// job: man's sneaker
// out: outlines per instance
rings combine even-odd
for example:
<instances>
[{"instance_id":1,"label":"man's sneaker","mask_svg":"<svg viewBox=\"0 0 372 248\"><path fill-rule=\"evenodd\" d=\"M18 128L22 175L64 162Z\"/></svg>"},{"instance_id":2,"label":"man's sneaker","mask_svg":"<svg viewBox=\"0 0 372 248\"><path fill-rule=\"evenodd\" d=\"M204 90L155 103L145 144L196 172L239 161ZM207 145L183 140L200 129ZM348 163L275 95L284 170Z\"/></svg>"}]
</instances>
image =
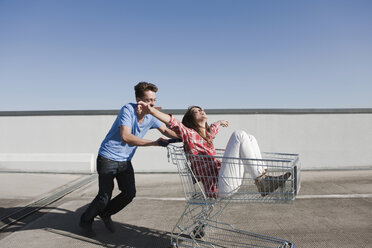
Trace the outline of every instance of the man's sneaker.
<instances>
[{"instance_id":1,"label":"man's sneaker","mask_svg":"<svg viewBox=\"0 0 372 248\"><path fill-rule=\"evenodd\" d=\"M89 236L91 237L96 235L92 228L92 222L90 221L91 222L86 222L84 219L84 214L83 214L80 219L79 224L79 225L83 231L84 233L84 235Z\"/></svg>"},{"instance_id":2,"label":"man's sneaker","mask_svg":"<svg viewBox=\"0 0 372 248\"><path fill-rule=\"evenodd\" d=\"M291 175L291 174L292 173L288 172L283 175L274 177L275 176L263 176L256 181L255 183L259 191L263 197L275 191L280 187L283 187L286 181Z\"/></svg>"},{"instance_id":3,"label":"man's sneaker","mask_svg":"<svg viewBox=\"0 0 372 248\"><path fill-rule=\"evenodd\" d=\"M114 223L111 218L111 216L106 217L100 216L100 217L104 223L105 227L111 232L114 233L116 230L114 224Z\"/></svg>"}]
</instances>

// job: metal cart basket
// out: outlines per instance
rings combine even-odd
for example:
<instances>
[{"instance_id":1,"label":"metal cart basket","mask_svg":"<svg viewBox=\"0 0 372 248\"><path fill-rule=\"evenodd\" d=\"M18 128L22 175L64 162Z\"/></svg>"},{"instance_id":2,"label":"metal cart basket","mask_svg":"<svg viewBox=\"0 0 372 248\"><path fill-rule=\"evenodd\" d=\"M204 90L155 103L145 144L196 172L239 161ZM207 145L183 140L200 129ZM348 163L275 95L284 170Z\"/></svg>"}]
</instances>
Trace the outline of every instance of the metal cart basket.
<instances>
[{"instance_id":1,"label":"metal cart basket","mask_svg":"<svg viewBox=\"0 0 372 248\"><path fill-rule=\"evenodd\" d=\"M216 156L196 155L185 154L183 147L178 144L172 144L167 147L168 151L168 157L173 164L177 166L178 171L185 196L186 204L184 211L172 231L171 242L171 247L206 247L210 248L221 247L264 247L287 248L293 248L296 246L289 241L269 236L258 234L236 229L231 223L223 223L219 218L228 204L235 202L246 203L258 202L263 203L290 203L294 201L300 189L300 167L299 156L295 154L271 153L262 153L262 159L253 159L231 158L223 157L224 150L218 148ZM276 189L269 192L258 191L255 181L247 172L239 176L227 178L225 180L233 180L239 184L234 191L229 194L219 195L218 191L214 192L209 192L210 186L214 184L218 186L219 175L214 171L207 171L202 175L198 175L194 166L198 163L206 168L210 168L212 163L218 161L223 162L231 167L237 167L241 168L242 165L257 166L264 166L266 169L266 174L267 180L273 180L273 184L279 185ZM291 176L286 180L280 180L279 176L289 172Z\"/></svg>"}]
</instances>

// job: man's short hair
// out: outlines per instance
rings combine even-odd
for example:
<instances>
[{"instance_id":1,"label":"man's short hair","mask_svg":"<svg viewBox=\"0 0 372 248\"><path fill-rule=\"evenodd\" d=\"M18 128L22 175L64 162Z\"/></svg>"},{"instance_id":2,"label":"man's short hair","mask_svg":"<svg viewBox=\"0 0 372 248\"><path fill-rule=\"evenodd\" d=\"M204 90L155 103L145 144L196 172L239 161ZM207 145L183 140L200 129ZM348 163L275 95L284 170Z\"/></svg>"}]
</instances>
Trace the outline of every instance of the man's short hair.
<instances>
[{"instance_id":1,"label":"man's short hair","mask_svg":"<svg viewBox=\"0 0 372 248\"><path fill-rule=\"evenodd\" d=\"M157 86L151 83L145 82L140 82L134 87L135 91L135 94L136 98L141 98L143 97L145 92L151 90L149 91L157 92L158 90Z\"/></svg>"}]
</instances>

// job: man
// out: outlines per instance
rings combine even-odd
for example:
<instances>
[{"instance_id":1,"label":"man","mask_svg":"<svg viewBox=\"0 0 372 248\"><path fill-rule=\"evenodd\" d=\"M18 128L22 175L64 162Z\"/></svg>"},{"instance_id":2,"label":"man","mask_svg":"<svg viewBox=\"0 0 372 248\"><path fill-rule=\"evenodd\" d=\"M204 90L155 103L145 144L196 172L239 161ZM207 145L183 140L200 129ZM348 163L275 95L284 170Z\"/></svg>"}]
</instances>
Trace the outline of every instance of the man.
<instances>
[{"instance_id":1,"label":"man","mask_svg":"<svg viewBox=\"0 0 372 248\"><path fill-rule=\"evenodd\" d=\"M80 219L80 227L91 235L95 235L92 229L92 224L96 216L99 215L108 230L114 233L115 229L111 217L130 203L136 194L134 173L131 160L138 146L153 146L166 145L167 140L160 138L156 141L148 140L143 138L149 129L157 128L163 135L172 138L177 138L177 135L156 118L150 115L147 115L142 112L141 107L134 103L128 103L122 107L110 130L101 145L99 151L97 159L97 167L99 186L99 191L97 195L83 214ZM141 82L134 87L137 102L142 101L154 106L156 101L156 93L158 89L153 83ZM121 193L111 200L112 193L114 186L114 178L116 178Z\"/></svg>"}]
</instances>

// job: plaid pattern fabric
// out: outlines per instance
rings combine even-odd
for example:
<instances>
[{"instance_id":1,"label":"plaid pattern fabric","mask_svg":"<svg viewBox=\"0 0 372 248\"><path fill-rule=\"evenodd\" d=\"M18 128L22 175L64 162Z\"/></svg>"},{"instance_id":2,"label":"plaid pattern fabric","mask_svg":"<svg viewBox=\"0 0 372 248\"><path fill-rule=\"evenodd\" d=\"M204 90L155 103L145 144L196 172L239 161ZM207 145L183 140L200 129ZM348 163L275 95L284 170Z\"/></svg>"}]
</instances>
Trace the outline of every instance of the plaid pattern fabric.
<instances>
[{"instance_id":1,"label":"plaid pattern fabric","mask_svg":"<svg viewBox=\"0 0 372 248\"><path fill-rule=\"evenodd\" d=\"M213 144L210 144L193 129L189 128L185 126L178 120L172 116L167 126L169 128L175 132L182 140L184 145L185 153L188 154L187 157L191 164L192 169L195 175L197 180L202 182L205 190L209 197L215 197L218 190L217 185L218 172L221 166L221 162L217 158L193 156L191 155L207 155L212 156L217 155ZM219 128L219 124L217 122L210 125L210 133L206 134L208 139L213 140L218 132Z\"/></svg>"}]
</instances>

